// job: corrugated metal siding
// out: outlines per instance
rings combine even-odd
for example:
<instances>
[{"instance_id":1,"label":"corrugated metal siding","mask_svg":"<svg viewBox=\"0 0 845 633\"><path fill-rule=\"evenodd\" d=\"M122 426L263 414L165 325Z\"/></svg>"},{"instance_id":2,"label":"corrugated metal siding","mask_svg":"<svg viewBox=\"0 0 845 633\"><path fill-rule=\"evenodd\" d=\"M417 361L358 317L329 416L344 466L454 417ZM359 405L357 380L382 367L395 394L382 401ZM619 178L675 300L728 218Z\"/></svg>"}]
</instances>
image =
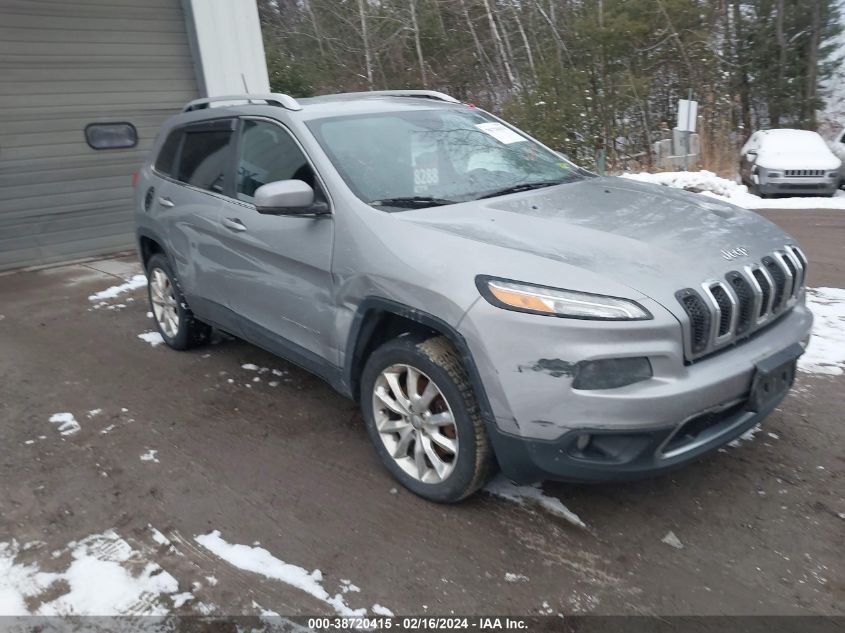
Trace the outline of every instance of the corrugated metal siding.
<instances>
[{"instance_id":1,"label":"corrugated metal siding","mask_svg":"<svg viewBox=\"0 0 845 633\"><path fill-rule=\"evenodd\" d=\"M41 264L116 251L133 245L131 173L142 163L162 121L198 95L194 67L180 0L0 0L0 269ZM128 121L137 126L139 141L137 148L122 150L93 150L85 143L84 127L91 122Z\"/></svg>"}]
</instances>

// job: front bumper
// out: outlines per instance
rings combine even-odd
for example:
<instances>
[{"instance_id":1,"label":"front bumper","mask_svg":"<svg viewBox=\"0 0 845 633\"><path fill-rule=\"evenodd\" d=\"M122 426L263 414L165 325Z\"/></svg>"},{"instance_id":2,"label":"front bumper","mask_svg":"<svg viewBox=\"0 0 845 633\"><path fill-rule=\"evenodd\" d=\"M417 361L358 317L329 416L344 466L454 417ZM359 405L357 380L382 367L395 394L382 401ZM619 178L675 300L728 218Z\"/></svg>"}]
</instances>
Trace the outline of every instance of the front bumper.
<instances>
[{"instance_id":1,"label":"front bumper","mask_svg":"<svg viewBox=\"0 0 845 633\"><path fill-rule=\"evenodd\" d=\"M641 301L655 316L654 320L635 322L593 322L528 315L497 309L483 301L475 304L460 327L476 362L494 418L487 428L502 470L512 480L524 482L548 479L591 481L634 478L667 470L696 458L728 442L760 422L778 403L756 410L747 404L757 364L808 339L812 321L811 313L801 301L790 312L742 343L691 364L685 364L681 329L676 319L656 304ZM615 389L575 390L565 368L583 360L648 356L654 372L653 378ZM573 443L584 433L607 438L619 459L594 463L573 456ZM666 443L682 427L706 416L712 417L699 441L678 451L665 450Z\"/></svg>"},{"instance_id":2,"label":"front bumper","mask_svg":"<svg viewBox=\"0 0 845 633\"><path fill-rule=\"evenodd\" d=\"M823 178L810 178L806 177L796 178L791 178L783 177L770 179L762 177L759 184L760 192L766 195L831 195L839 188L839 179Z\"/></svg>"},{"instance_id":3,"label":"front bumper","mask_svg":"<svg viewBox=\"0 0 845 633\"><path fill-rule=\"evenodd\" d=\"M761 422L784 398L788 390L784 390L779 396L761 408L755 408L749 397L692 416L679 424L660 428L631 429L621 432L604 429L585 429L570 432L555 441L530 440L495 431L492 440L497 452L508 456L502 470L512 480L523 483L550 479L575 482L626 481L658 475L682 466L715 450L738 437ZM610 451L581 450L578 445L579 437L590 437L592 444L606 447Z\"/></svg>"}]
</instances>

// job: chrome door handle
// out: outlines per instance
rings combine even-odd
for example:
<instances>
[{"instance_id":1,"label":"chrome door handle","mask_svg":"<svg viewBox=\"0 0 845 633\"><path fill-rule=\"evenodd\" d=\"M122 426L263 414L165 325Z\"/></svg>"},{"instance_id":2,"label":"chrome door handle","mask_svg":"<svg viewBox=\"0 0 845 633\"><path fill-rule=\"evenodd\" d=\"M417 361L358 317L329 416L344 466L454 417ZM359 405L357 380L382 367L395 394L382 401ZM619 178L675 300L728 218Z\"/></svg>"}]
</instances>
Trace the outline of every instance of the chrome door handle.
<instances>
[{"instance_id":1,"label":"chrome door handle","mask_svg":"<svg viewBox=\"0 0 845 633\"><path fill-rule=\"evenodd\" d=\"M158 199L158 203L163 207L167 208L171 208L175 206L174 202L169 198L162 196L161 195Z\"/></svg>"},{"instance_id":2,"label":"chrome door handle","mask_svg":"<svg viewBox=\"0 0 845 633\"><path fill-rule=\"evenodd\" d=\"M233 231L240 232L246 231L247 227L239 220L235 218L224 218L222 221L222 225L227 228Z\"/></svg>"}]
</instances>

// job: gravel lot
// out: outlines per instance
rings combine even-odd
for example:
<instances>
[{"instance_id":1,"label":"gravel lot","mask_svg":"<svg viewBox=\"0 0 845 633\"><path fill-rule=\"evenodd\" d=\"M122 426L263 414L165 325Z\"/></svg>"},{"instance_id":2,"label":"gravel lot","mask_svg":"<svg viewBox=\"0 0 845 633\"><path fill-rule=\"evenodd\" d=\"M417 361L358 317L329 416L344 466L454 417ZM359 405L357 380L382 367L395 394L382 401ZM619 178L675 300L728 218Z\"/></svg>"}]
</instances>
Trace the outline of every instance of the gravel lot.
<instances>
[{"instance_id":1,"label":"gravel lot","mask_svg":"<svg viewBox=\"0 0 845 633\"><path fill-rule=\"evenodd\" d=\"M377 461L354 405L305 372L246 343L229 339L182 354L137 338L153 329L142 287L96 303L87 297L130 277L137 265L129 258L0 276L0 608L57 613L88 604L121 613L328 614L351 611L446 614L845 614L845 423L845 377L800 373L795 390L754 437L666 477L636 483L586 486L547 483L537 490L498 486L524 503L485 492L456 507L433 506L398 487ZM772 211L765 214L795 234L811 259L810 286L845 287L845 211ZM94 582L83 596L86 564L116 575L94 574L123 592L111 598ZM581 527L562 515L563 505L586 524Z\"/></svg>"}]
</instances>

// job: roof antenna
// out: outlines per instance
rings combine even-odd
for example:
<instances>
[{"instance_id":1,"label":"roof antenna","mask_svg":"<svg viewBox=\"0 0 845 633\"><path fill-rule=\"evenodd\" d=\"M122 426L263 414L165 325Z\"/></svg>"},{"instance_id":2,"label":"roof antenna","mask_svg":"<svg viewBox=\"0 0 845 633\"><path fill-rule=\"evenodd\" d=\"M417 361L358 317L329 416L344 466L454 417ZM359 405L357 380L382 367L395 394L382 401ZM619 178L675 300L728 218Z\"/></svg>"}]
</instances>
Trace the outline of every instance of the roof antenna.
<instances>
[{"instance_id":1,"label":"roof antenna","mask_svg":"<svg viewBox=\"0 0 845 633\"><path fill-rule=\"evenodd\" d=\"M241 73L242 82L244 87L245 94L248 96L249 95L249 91L244 73ZM252 100L248 99L248 103L252 104Z\"/></svg>"}]
</instances>

